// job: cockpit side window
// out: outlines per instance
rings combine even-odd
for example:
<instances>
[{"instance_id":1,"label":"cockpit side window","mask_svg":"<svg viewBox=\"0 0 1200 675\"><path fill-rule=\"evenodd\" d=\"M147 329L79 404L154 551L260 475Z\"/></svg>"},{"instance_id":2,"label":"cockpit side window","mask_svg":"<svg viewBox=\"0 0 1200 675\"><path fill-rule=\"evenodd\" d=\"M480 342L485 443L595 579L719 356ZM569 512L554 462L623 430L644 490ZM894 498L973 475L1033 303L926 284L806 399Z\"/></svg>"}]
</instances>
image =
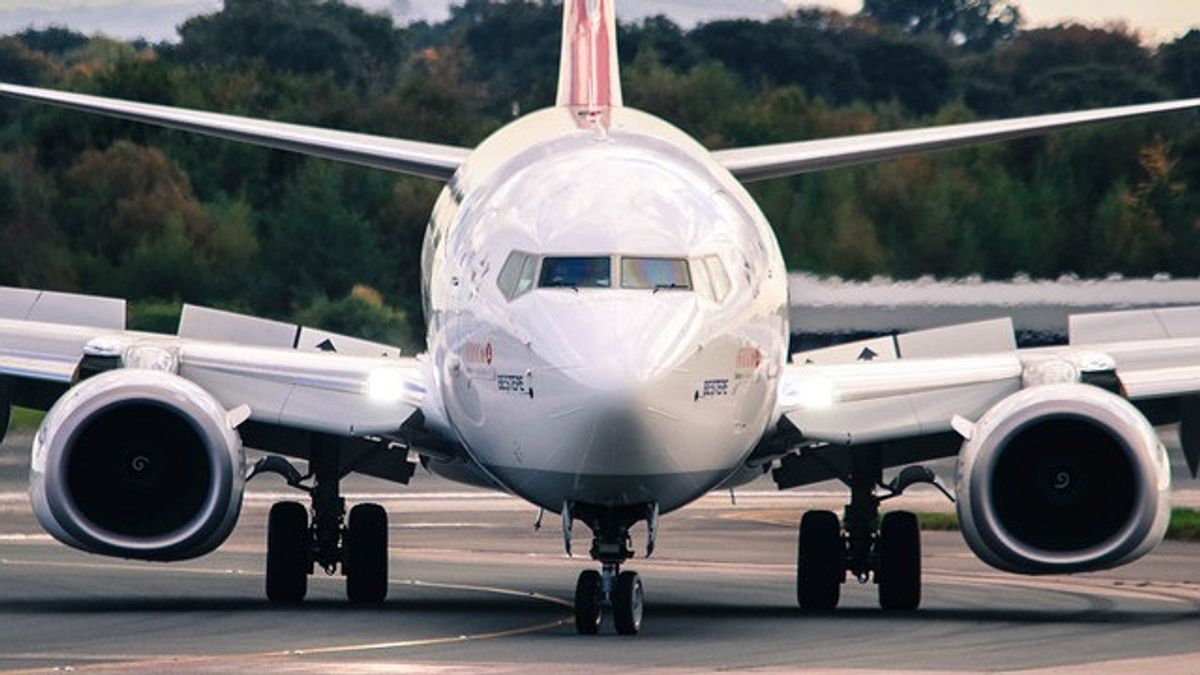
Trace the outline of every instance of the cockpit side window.
<instances>
[{"instance_id":1,"label":"cockpit side window","mask_svg":"<svg viewBox=\"0 0 1200 675\"><path fill-rule=\"evenodd\" d=\"M538 257L534 255L514 250L508 257L497 278L497 286L506 299L510 301L532 289Z\"/></svg>"},{"instance_id":2,"label":"cockpit side window","mask_svg":"<svg viewBox=\"0 0 1200 675\"><path fill-rule=\"evenodd\" d=\"M731 290L731 281L719 256L715 255L708 255L701 259L709 278L714 300L719 303L723 302Z\"/></svg>"},{"instance_id":3,"label":"cockpit side window","mask_svg":"<svg viewBox=\"0 0 1200 675\"><path fill-rule=\"evenodd\" d=\"M538 286L544 288L607 288L612 286L612 265L610 257L547 257L543 259Z\"/></svg>"},{"instance_id":4,"label":"cockpit side window","mask_svg":"<svg viewBox=\"0 0 1200 675\"><path fill-rule=\"evenodd\" d=\"M647 257L634 257L626 256L621 258L621 287L628 289L643 289L666 290L671 289L688 290L692 289L692 280L687 259Z\"/></svg>"},{"instance_id":5,"label":"cockpit side window","mask_svg":"<svg viewBox=\"0 0 1200 675\"><path fill-rule=\"evenodd\" d=\"M515 298L528 292L534 288L535 283L538 258L532 255L527 255L518 278L514 295Z\"/></svg>"}]
</instances>

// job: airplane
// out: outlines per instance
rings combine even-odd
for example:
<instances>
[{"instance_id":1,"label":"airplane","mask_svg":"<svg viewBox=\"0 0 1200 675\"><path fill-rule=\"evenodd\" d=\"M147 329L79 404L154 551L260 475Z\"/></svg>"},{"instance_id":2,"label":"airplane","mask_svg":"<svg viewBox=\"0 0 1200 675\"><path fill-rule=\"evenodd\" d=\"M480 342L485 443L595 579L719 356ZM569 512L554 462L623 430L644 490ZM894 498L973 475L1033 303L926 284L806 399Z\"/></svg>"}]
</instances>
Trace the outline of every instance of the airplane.
<instances>
[{"instance_id":1,"label":"airplane","mask_svg":"<svg viewBox=\"0 0 1200 675\"><path fill-rule=\"evenodd\" d=\"M653 552L660 518L717 489L739 485L770 473L781 490L836 478L850 490L845 512L807 511L798 526L796 603L805 610L832 611L848 578L876 582L883 611L912 611L921 603L921 545L916 515L879 508L914 484L941 484L921 462L957 456L956 507L967 546L988 565L1017 574L1059 574L1107 569L1139 559L1162 541L1170 512L1170 466L1155 427L1177 423L1193 476L1200 461L1200 307L1073 316L1068 345L1017 350L1009 319L934 329L789 355L788 275L776 237L743 183L1197 108L1200 99L711 151L668 122L622 104L613 0L565 0L557 105L514 120L473 149L403 140L5 84L2 95L443 181L420 256L428 351L411 358L390 347L302 326L186 305L176 335L127 331L122 300L14 288L0 289L0 410L16 405L48 411L32 443L30 495L38 521L59 542L93 554L154 561L189 560L217 549L237 523L246 480L277 473L309 499L274 504L268 516L265 591L274 603L299 603L316 568L344 574L349 601L378 604L388 593L388 514L374 503L345 508L339 481L354 471L407 485L418 467L449 479L509 492L561 517L564 546L570 553L576 522L591 530L590 556L600 567L580 573L573 598L578 633L596 634L609 614L618 634L643 629L644 584L627 563L636 556L630 527L647 523L646 556ZM269 453L248 464L245 447Z\"/></svg>"}]
</instances>

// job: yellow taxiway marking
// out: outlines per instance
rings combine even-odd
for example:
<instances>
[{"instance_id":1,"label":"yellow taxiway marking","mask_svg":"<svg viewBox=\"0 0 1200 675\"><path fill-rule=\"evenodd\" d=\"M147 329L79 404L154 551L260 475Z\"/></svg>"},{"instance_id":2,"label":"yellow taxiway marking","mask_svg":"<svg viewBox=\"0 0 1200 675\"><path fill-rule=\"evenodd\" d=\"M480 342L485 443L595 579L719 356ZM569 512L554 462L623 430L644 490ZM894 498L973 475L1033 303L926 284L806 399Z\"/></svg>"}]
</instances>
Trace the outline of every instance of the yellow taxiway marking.
<instances>
[{"instance_id":1,"label":"yellow taxiway marking","mask_svg":"<svg viewBox=\"0 0 1200 675\"><path fill-rule=\"evenodd\" d=\"M490 632L383 642L349 644L262 652L251 652L217 655L161 655L41 654L7 655L12 658L100 661L105 662L78 666L72 669L111 669L142 668L155 665L171 665L178 667L184 662L207 663L245 659L267 659L409 648L450 644L517 636L559 628L574 623L573 614L556 620ZM236 569L220 569L197 567L161 567L104 563L8 559L0 557L0 565L113 570L136 572L262 576L261 572ZM433 582L411 579L390 579L388 584L445 590L455 590L523 598L573 609L573 601L537 592L480 585ZM55 671L59 668L47 667L4 672L18 673ZM337 579L313 575L317 579Z\"/></svg>"}]
</instances>

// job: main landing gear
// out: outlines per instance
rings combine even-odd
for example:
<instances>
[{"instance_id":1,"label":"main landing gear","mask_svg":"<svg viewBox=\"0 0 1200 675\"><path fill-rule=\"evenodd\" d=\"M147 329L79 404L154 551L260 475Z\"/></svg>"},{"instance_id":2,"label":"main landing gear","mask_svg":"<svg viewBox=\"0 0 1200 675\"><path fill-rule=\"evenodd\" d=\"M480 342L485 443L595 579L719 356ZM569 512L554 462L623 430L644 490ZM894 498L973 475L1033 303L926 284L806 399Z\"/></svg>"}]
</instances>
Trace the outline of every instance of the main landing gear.
<instances>
[{"instance_id":1,"label":"main landing gear","mask_svg":"<svg viewBox=\"0 0 1200 675\"><path fill-rule=\"evenodd\" d=\"M345 501L340 494L339 483L344 474L341 466L339 449L335 442L314 443L310 459L310 474L304 477L283 458L270 457L256 465L252 474L270 472L282 474L291 486L310 492L313 518L304 505L293 500L274 504L269 513L267 536L266 593L270 602L295 604L306 596L308 577L318 565L328 574L336 572L339 566L346 579L346 592L350 602L358 604L379 604L386 598L388 587L388 528L386 511L380 505L367 503L354 506L346 520ZM311 487L302 483L309 478L314 479Z\"/></svg>"},{"instance_id":2,"label":"main landing gear","mask_svg":"<svg viewBox=\"0 0 1200 675\"><path fill-rule=\"evenodd\" d=\"M574 518L583 521L593 531L593 541L590 551L591 557L601 563L601 570L584 570L578 577L574 598L576 629L581 634L597 634L607 612L611 612L616 633L623 635L634 635L641 631L644 608L644 593L642 581L635 571L621 570L621 564L634 556L629 530L637 522L647 519L649 534L647 557L652 553L657 525L657 507L599 507L577 504L563 506L564 539L569 554L571 524Z\"/></svg>"},{"instance_id":3,"label":"main landing gear","mask_svg":"<svg viewBox=\"0 0 1200 675\"><path fill-rule=\"evenodd\" d=\"M836 514L830 511L811 511L804 514L799 526L797 565L797 601L802 610L831 611L838 606L841 586L849 573L863 583L873 578L878 588L879 605L885 610L905 611L918 609L921 599L921 551L919 522L915 514L904 511L890 512L879 518L879 506L882 501L899 495L914 483L931 483L944 491L927 468L914 466L905 469L888 485L882 483L882 470L877 454L868 451L855 454L848 474L839 477L851 488L851 498L840 524ZM886 490L882 496L876 492L878 487Z\"/></svg>"}]
</instances>

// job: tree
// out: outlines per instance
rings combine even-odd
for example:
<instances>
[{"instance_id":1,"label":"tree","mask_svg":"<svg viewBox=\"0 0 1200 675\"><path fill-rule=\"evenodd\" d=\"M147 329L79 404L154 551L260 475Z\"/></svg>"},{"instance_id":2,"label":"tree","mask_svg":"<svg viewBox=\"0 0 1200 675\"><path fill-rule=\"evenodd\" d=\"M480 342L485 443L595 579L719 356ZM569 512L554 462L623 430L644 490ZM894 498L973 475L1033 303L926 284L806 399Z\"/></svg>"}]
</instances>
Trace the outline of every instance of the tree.
<instances>
[{"instance_id":1,"label":"tree","mask_svg":"<svg viewBox=\"0 0 1200 675\"><path fill-rule=\"evenodd\" d=\"M677 72L686 71L697 65L702 56L701 51L693 37L668 18L662 15L647 18L639 23L619 23L617 28L620 61L623 66L632 63L642 50L652 50L663 65Z\"/></svg>"},{"instance_id":2,"label":"tree","mask_svg":"<svg viewBox=\"0 0 1200 675\"><path fill-rule=\"evenodd\" d=\"M293 308L300 302L319 295L336 298L346 295L355 283L369 281L380 263L367 220L354 204L343 198L345 167L328 161L306 160L297 174L290 180L281 196L281 203L264 215L260 235L263 244L262 275L259 284L261 305L277 311Z\"/></svg>"},{"instance_id":3,"label":"tree","mask_svg":"<svg viewBox=\"0 0 1200 675\"><path fill-rule=\"evenodd\" d=\"M800 85L808 94L839 103L849 102L861 94L860 63L837 42L837 35L809 23L794 18L777 20L766 23L748 20L719 21L701 25L690 36L707 56L720 61L739 76L747 86L762 89L785 85Z\"/></svg>"},{"instance_id":4,"label":"tree","mask_svg":"<svg viewBox=\"0 0 1200 675\"><path fill-rule=\"evenodd\" d=\"M922 42L881 36L856 40L852 48L860 70L868 100L875 101L897 100L910 111L919 115L932 114L951 99L953 73L947 59L936 49Z\"/></svg>"},{"instance_id":5,"label":"tree","mask_svg":"<svg viewBox=\"0 0 1200 675\"><path fill-rule=\"evenodd\" d=\"M1070 66L1048 70L1031 79L1028 84L1027 104L1030 110L1045 111L1068 111L1151 102L1168 98L1168 92L1152 79L1124 67L1095 64Z\"/></svg>"},{"instance_id":6,"label":"tree","mask_svg":"<svg viewBox=\"0 0 1200 675\"><path fill-rule=\"evenodd\" d=\"M1020 12L1014 3L991 0L864 0L862 13L883 23L895 26L911 34L934 34L949 43L976 51L984 51L1013 38L1021 21Z\"/></svg>"},{"instance_id":7,"label":"tree","mask_svg":"<svg viewBox=\"0 0 1200 675\"><path fill-rule=\"evenodd\" d=\"M62 26L51 26L45 29L37 29L29 28L17 34L16 38L29 49L57 56L61 56L88 43L90 39L82 34Z\"/></svg>"},{"instance_id":8,"label":"tree","mask_svg":"<svg viewBox=\"0 0 1200 675\"><path fill-rule=\"evenodd\" d=\"M125 297L168 299L181 297L200 302L245 285L243 276L259 251L246 207L233 204L209 208L196 199L186 174L160 151L120 140L104 151L86 151L67 173L63 191L68 196L56 210L83 285L91 290Z\"/></svg>"},{"instance_id":9,"label":"tree","mask_svg":"<svg viewBox=\"0 0 1200 675\"><path fill-rule=\"evenodd\" d=\"M453 42L466 48L472 56L470 71L477 80L487 83L491 100L488 112L511 116L513 111L527 111L553 105L556 98L562 17L561 6L546 0L508 0L504 2L492 2L488 0L468 0L460 6L452 6L450 19L445 27Z\"/></svg>"},{"instance_id":10,"label":"tree","mask_svg":"<svg viewBox=\"0 0 1200 675\"><path fill-rule=\"evenodd\" d=\"M1173 42L1162 45L1159 52L1159 71L1163 81L1174 89L1176 95L1183 97L1200 96L1200 30L1192 30Z\"/></svg>"},{"instance_id":11,"label":"tree","mask_svg":"<svg viewBox=\"0 0 1200 675\"><path fill-rule=\"evenodd\" d=\"M38 288L71 290L77 288L76 271L70 263L70 252L52 216L53 207L59 199L59 192L50 177L38 167L32 149L27 148L19 152L0 155L0 284Z\"/></svg>"},{"instance_id":12,"label":"tree","mask_svg":"<svg viewBox=\"0 0 1200 675\"><path fill-rule=\"evenodd\" d=\"M381 294L373 288L363 285L356 285L346 296L333 300L319 295L306 307L295 314L293 319L299 324L399 347L406 352L412 353L419 349L419 343L410 331L410 322L404 311L390 307L385 303Z\"/></svg>"},{"instance_id":13,"label":"tree","mask_svg":"<svg viewBox=\"0 0 1200 675\"><path fill-rule=\"evenodd\" d=\"M331 73L340 80L362 87L392 80L407 54L403 33L395 27L390 16L382 13L374 14L336 0L226 0L220 12L191 18L179 27L180 43L171 56L185 63L244 67L257 60L276 70L301 74Z\"/></svg>"},{"instance_id":14,"label":"tree","mask_svg":"<svg viewBox=\"0 0 1200 675\"><path fill-rule=\"evenodd\" d=\"M12 38L2 38L0 42L0 81L28 85L38 85L52 71L52 64L40 53L33 51L20 41Z\"/></svg>"},{"instance_id":15,"label":"tree","mask_svg":"<svg viewBox=\"0 0 1200 675\"><path fill-rule=\"evenodd\" d=\"M740 107L749 97L739 80L719 62L707 62L681 75L663 67L653 51L642 51L635 63L625 71L625 96L630 105L641 108L671 121L710 147L726 145L729 141L723 134L739 115Z\"/></svg>"}]
</instances>

